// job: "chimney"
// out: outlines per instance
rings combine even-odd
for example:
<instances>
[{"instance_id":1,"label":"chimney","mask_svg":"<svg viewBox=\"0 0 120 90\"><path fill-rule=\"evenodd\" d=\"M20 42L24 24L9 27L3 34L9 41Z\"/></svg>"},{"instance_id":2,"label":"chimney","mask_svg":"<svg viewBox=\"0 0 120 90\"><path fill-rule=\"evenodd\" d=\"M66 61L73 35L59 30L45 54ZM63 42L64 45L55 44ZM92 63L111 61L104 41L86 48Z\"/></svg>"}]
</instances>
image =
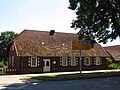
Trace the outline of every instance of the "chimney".
<instances>
[{"instance_id":1,"label":"chimney","mask_svg":"<svg viewBox=\"0 0 120 90\"><path fill-rule=\"evenodd\" d=\"M49 32L50 36L56 35L55 34L55 30L50 30L50 34Z\"/></svg>"}]
</instances>

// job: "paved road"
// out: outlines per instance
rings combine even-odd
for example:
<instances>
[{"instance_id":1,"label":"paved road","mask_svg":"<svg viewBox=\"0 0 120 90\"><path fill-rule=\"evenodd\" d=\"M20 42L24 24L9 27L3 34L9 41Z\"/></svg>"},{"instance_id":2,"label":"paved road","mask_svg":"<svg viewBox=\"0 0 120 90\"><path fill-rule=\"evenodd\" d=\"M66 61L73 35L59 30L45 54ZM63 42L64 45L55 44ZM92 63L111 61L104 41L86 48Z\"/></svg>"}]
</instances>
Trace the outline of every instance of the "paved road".
<instances>
[{"instance_id":1,"label":"paved road","mask_svg":"<svg viewBox=\"0 0 120 90\"><path fill-rule=\"evenodd\" d=\"M26 84L14 84L6 86L4 86L4 89L1 88L1 90L116 90L120 90L120 77L109 77L105 78L101 78L91 79L75 80L61 81L52 81L46 82L48 81L44 82L37 82Z\"/></svg>"}]
</instances>

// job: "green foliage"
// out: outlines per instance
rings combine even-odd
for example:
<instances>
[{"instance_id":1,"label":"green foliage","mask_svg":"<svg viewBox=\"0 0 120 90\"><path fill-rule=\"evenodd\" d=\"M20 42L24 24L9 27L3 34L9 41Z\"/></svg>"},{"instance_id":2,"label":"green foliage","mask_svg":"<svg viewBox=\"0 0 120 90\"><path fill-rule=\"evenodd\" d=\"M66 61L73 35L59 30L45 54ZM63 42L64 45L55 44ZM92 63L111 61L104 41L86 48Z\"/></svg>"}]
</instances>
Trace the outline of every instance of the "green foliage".
<instances>
[{"instance_id":1,"label":"green foliage","mask_svg":"<svg viewBox=\"0 0 120 90\"><path fill-rule=\"evenodd\" d=\"M4 31L6 32L1 32L0 37L0 61L4 60L4 63L7 59L7 51L8 43L18 35L18 34L12 31Z\"/></svg>"},{"instance_id":2,"label":"green foliage","mask_svg":"<svg viewBox=\"0 0 120 90\"><path fill-rule=\"evenodd\" d=\"M7 67L4 62L5 61L0 61L0 68L7 68Z\"/></svg>"},{"instance_id":3,"label":"green foliage","mask_svg":"<svg viewBox=\"0 0 120 90\"><path fill-rule=\"evenodd\" d=\"M108 40L109 39L113 40L114 38L115 40L118 35L120 38L120 29L119 31L120 27L120 1L118 0L69 0L70 6L69 4L69 9L77 11L76 12L77 18L75 18L77 19L72 21L72 25L71 27L76 29L80 29L80 31L79 35L85 34L90 40L95 40L95 38L100 42L106 43ZM108 29L111 28L112 30Z\"/></svg>"},{"instance_id":4,"label":"green foliage","mask_svg":"<svg viewBox=\"0 0 120 90\"><path fill-rule=\"evenodd\" d=\"M120 69L120 63L111 63L113 64L109 64L108 67L108 68L115 69Z\"/></svg>"},{"instance_id":5,"label":"green foliage","mask_svg":"<svg viewBox=\"0 0 120 90\"><path fill-rule=\"evenodd\" d=\"M108 64L112 64L112 59L111 58L107 58Z\"/></svg>"},{"instance_id":6,"label":"green foliage","mask_svg":"<svg viewBox=\"0 0 120 90\"><path fill-rule=\"evenodd\" d=\"M113 63L112 60L113 59L107 58L108 62L108 68L113 69L120 69L120 62L118 63Z\"/></svg>"}]
</instances>

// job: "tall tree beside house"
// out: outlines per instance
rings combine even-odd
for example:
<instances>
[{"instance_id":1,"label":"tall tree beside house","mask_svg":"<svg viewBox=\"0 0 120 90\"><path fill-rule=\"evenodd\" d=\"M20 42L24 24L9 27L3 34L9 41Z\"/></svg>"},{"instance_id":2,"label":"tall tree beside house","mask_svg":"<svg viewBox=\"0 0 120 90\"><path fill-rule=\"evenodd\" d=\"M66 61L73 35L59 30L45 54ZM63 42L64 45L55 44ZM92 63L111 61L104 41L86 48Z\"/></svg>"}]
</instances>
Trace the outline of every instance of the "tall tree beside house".
<instances>
[{"instance_id":1,"label":"tall tree beside house","mask_svg":"<svg viewBox=\"0 0 120 90\"><path fill-rule=\"evenodd\" d=\"M15 38L18 34L12 31L4 31L6 32L1 32L0 37L0 61L2 61L6 62L7 60L7 46L10 41Z\"/></svg>"},{"instance_id":2,"label":"tall tree beside house","mask_svg":"<svg viewBox=\"0 0 120 90\"><path fill-rule=\"evenodd\" d=\"M116 39L116 37L120 37L120 1L118 0L69 0L70 6L69 4L69 9L77 11L76 12L77 17L76 19L72 21L72 25L71 27L76 29L80 29L79 33L78 33L79 35L84 34L89 38L87 39L94 39L95 41L95 38L100 42L106 43L108 40L109 39L111 39L111 41L114 39Z\"/></svg>"}]
</instances>

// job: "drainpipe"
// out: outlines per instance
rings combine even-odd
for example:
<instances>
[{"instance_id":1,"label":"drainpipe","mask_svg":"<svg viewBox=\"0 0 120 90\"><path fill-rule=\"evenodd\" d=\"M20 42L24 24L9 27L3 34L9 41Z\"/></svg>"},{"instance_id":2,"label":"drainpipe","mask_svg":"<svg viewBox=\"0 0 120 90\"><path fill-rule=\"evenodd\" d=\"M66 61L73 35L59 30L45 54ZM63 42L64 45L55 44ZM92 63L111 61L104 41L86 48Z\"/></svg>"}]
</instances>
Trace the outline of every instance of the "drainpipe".
<instances>
[{"instance_id":1,"label":"drainpipe","mask_svg":"<svg viewBox=\"0 0 120 90\"><path fill-rule=\"evenodd\" d=\"M82 66L82 55L81 51L83 50L80 50L80 73L81 75L82 68L81 64Z\"/></svg>"}]
</instances>

